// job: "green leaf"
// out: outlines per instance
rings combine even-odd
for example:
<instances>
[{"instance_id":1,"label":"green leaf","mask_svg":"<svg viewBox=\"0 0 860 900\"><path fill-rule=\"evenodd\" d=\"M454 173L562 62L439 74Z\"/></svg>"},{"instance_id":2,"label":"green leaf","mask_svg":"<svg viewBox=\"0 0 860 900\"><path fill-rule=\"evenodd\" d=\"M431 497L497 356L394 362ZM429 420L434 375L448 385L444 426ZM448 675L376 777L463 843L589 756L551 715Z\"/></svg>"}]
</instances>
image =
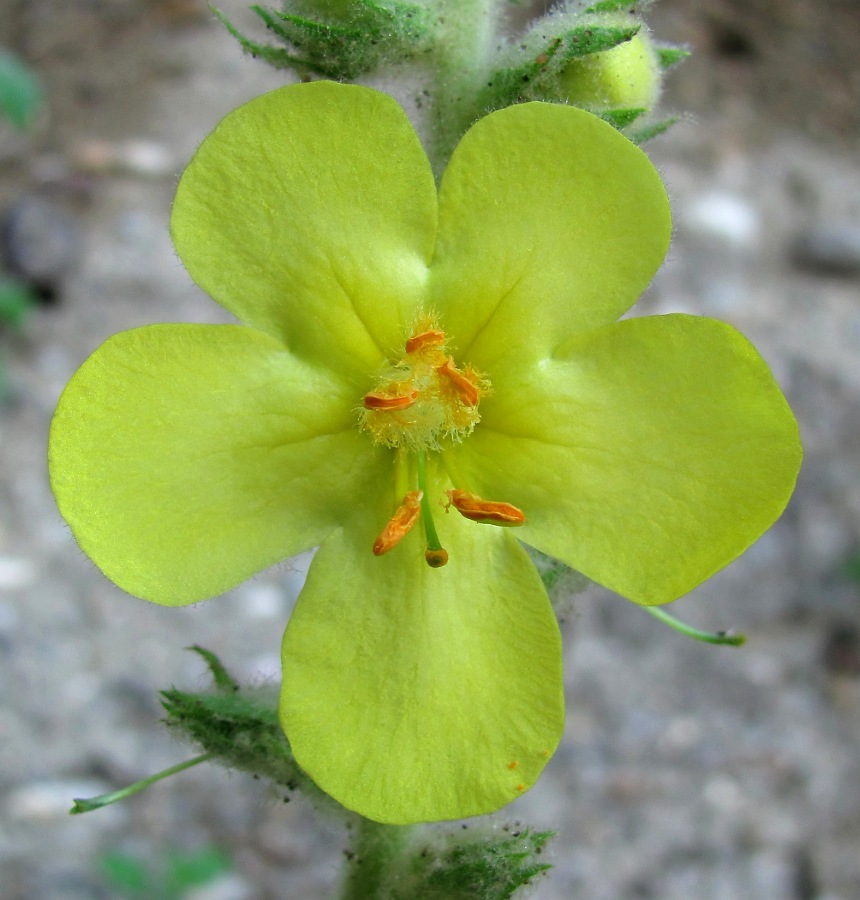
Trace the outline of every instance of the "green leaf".
<instances>
[{"instance_id":1,"label":"green leaf","mask_svg":"<svg viewBox=\"0 0 860 900\"><path fill-rule=\"evenodd\" d=\"M361 30L340 26L331 26L294 15L268 10L259 6L251 6L252 9L275 35L302 51L302 63L295 63L328 78L351 80L373 66L362 60L357 52L366 36Z\"/></svg>"},{"instance_id":2,"label":"green leaf","mask_svg":"<svg viewBox=\"0 0 860 900\"><path fill-rule=\"evenodd\" d=\"M205 847L198 851L186 853L176 852L169 853L166 860L164 881L167 891L181 898L192 888L204 885L231 871L233 867L229 855L215 847Z\"/></svg>"},{"instance_id":3,"label":"green leaf","mask_svg":"<svg viewBox=\"0 0 860 900\"><path fill-rule=\"evenodd\" d=\"M161 701L166 713L166 724L187 739L215 756L224 765L266 778L291 790L300 790L317 805L331 804L331 800L319 790L295 762L289 743L278 721L278 689L264 686L255 688L246 687L237 692L205 692L193 693L170 689L163 691Z\"/></svg>"},{"instance_id":4,"label":"green leaf","mask_svg":"<svg viewBox=\"0 0 860 900\"><path fill-rule=\"evenodd\" d=\"M584 26L570 30L562 35L562 48L559 55L565 62L595 53L605 52L630 40L641 30L641 24L630 26Z\"/></svg>"},{"instance_id":5,"label":"green leaf","mask_svg":"<svg viewBox=\"0 0 860 900\"><path fill-rule=\"evenodd\" d=\"M198 645L194 645L186 649L197 653L202 657L207 664L216 686L219 690L234 691L239 690L239 685L223 665L217 655L210 651Z\"/></svg>"},{"instance_id":6,"label":"green leaf","mask_svg":"<svg viewBox=\"0 0 860 900\"><path fill-rule=\"evenodd\" d=\"M0 111L19 129L25 129L33 120L44 102L44 96L39 80L31 68L21 61L18 57L7 51L0 50Z\"/></svg>"},{"instance_id":7,"label":"green leaf","mask_svg":"<svg viewBox=\"0 0 860 900\"><path fill-rule=\"evenodd\" d=\"M0 322L9 326L14 330L18 331L22 329L30 313L37 305L36 297L28 287L18 282L0 278Z\"/></svg>"},{"instance_id":8,"label":"green leaf","mask_svg":"<svg viewBox=\"0 0 860 900\"><path fill-rule=\"evenodd\" d=\"M99 872L103 880L111 887L125 895L134 898L149 898L158 896L158 889L148 867L144 862L134 855L127 853L116 851L104 853L99 859L98 864Z\"/></svg>"},{"instance_id":9,"label":"green leaf","mask_svg":"<svg viewBox=\"0 0 860 900\"><path fill-rule=\"evenodd\" d=\"M554 836L552 832L535 832L527 828L521 830L506 826L504 835L472 838L461 830L448 831L440 843L417 843L402 867L397 883L386 896L393 900L502 900L510 897L520 888L529 884L552 867L540 858L549 839Z\"/></svg>"},{"instance_id":10,"label":"green leaf","mask_svg":"<svg viewBox=\"0 0 860 900\"><path fill-rule=\"evenodd\" d=\"M656 51L660 66L664 70L668 69L692 55L690 51L681 47L671 46L657 46Z\"/></svg>"},{"instance_id":11,"label":"green leaf","mask_svg":"<svg viewBox=\"0 0 860 900\"><path fill-rule=\"evenodd\" d=\"M309 61L299 58L282 48L278 48L254 42L238 31L225 14L215 7L210 7L213 13L225 27L232 36L236 38L245 52L252 56L263 60L276 68L312 68L313 64Z\"/></svg>"},{"instance_id":12,"label":"green leaf","mask_svg":"<svg viewBox=\"0 0 860 900\"><path fill-rule=\"evenodd\" d=\"M648 111L642 108L637 109L621 109L605 110L600 113L600 118L606 121L616 129L621 130L629 126L632 122Z\"/></svg>"},{"instance_id":13,"label":"green leaf","mask_svg":"<svg viewBox=\"0 0 860 900\"><path fill-rule=\"evenodd\" d=\"M675 115L646 126L633 132L629 136L631 140L638 144L644 143L665 132L680 120L681 116Z\"/></svg>"},{"instance_id":14,"label":"green leaf","mask_svg":"<svg viewBox=\"0 0 860 900\"><path fill-rule=\"evenodd\" d=\"M385 64L406 60L429 46L433 23L429 10L412 4L391 2L377 3L370 0L343 0L336 2L306 0L291 4L287 10L273 10L255 4L251 8L271 32L287 45L284 49L259 44L244 36L216 9L216 15L247 51L279 68L288 67L338 80L350 80Z\"/></svg>"}]
</instances>

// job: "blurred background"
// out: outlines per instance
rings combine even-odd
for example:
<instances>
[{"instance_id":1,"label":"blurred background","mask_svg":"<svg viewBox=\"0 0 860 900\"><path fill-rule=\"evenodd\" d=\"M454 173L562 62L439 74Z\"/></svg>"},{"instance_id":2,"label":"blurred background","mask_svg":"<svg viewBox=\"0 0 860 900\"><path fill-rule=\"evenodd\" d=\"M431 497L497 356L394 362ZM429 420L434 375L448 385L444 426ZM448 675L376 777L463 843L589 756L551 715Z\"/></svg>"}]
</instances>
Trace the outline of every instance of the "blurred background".
<instances>
[{"instance_id":1,"label":"blurred background","mask_svg":"<svg viewBox=\"0 0 860 900\"><path fill-rule=\"evenodd\" d=\"M672 608L680 617L702 628L745 630L750 640L742 650L692 643L607 591L593 587L573 599L564 615L569 706L566 737L537 787L494 819L497 827L519 821L559 831L550 858L556 869L533 893L539 900L851 900L860 896L860 605L860 2L847 0L661 0L647 15L657 38L688 44L695 54L669 75L663 108L684 114L681 123L646 147L668 183L677 229L669 260L637 310L647 313L683 311L719 317L741 327L768 360L800 419L807 456L796 495L782 519L746 555ZM204 765L117 806L70 819L70 799L111 790L192 756L158 724L160 687L203 688L208 681L201 660L182 649L195 642L216 651L235 674L253 682L278 678L280 635L307 561L280 565L220 599L173 611L128 598L108 583L77 548L55 507L46 481L45 447L51 414L67 378L96 346L117 330L160 321L223 321L225 315L192 284L173 252L166 227L177 177L200 140L228 110L285 80L243 54L200 0L0 0L0 51L13 51L37 78L45 102L21 127L0 123L0 388L0 900L83 900L129 896L237 900L325 897L336 883L346 839L339 828L249 778ZM224 12L252 28L242 2L222 0Z\"/></svg>"}]
</instances>

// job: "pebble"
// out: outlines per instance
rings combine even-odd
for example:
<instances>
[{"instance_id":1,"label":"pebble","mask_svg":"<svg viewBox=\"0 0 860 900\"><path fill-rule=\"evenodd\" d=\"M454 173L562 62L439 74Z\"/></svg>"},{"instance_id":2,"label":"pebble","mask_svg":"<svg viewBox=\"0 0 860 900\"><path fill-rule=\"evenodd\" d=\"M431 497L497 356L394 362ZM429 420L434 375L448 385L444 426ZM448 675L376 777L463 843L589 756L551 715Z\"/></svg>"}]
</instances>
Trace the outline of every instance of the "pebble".
<instances>
[{"instance_id":1,"label":"pebble","mask_svg":"<svg viewBox=\"0 0 860 900\"><path fill-rule=\"evenodd\" d=\"M16 787L7 794L3 805L6 818L24 823L47 823L67 820L74 799L94 797L112 791L112 786L103 781L95 779L40 779ZM125 816L121 806L115 805L98 810L98 818L102 825L114 825Z\"/></svg>"},{"instance_id":2,"label":"pebble","mask_svg":"<svg viewBox=\"0 0 860 900\"><path fill-rule=\"evenodd\" d=\"M7 651L12 649L14 645L14 636L19 623L19 617L18 612L15 607L4 601L0 601L0 651ZM0 687L3 683L3 678L0 674ZM0 714L0 723L2 723L2 714ZM2 724L0 724L0 732L2 732Z\"/></svg>"},{"instance_id":3,"label":"pebble","mask_svg":"<svg viewBox=\"0 0 860 900\"><path fill-rule=\"evenodd\" d=\"M759 244L761 233L761 225L759 213L751 203L738 195L720 190L713 190L695 197L685 209L682 215L684 226L705 236L716 238L736 249L752 249Z\"/></svg>"},{"instance_id":4,"label":"pebble","mask_svg":"<svg viewBox=\"0 0 860 900\"><path fill-rule=\"evenodd\" d=\"M176 174L178 165L173 153L162 143L147 139L136 138L117 142L97 139L91 139L81 142L73 147L70 152L70 159L73 166L80 171L93 175L124 174L144 178L159 178Z\"/></svg>"},{"instance_id":5,"label":"pebble","mask_svg":"<svg viewBox=\"0 0 860 900\"><path fill-rule=\"evenodd\" d=\"M860 223L853 221L824 221L812 225L797 235L791 253L792 260L798 268L818 273L847 276L860 275Z\"/></svg>"},{"instance_id":6,"label":"pebble","mask_svg":"<svg viewBox=\"0 0 860 900\"><path fill-rule=\"evenodd\" d=\"M183 895L184 900L249 900L253 895L250 885L239 876L235 874L230 874L216 879L208 883L186 891Z\"/></svg>"},{"instance_id":7,"label":"pebble","mask_svg":"<svg viewBox=\"0 0 860 900\"><path fill-rule=\"evenodd\" d=\"M44 197L30 194L22 197L7 209L0 222L2 230L2 255L8 268L15 274L39 286L54 287L74 268L81 254L81 241L76 220L70 213L56 203Z\"/></svg>"},{"instance_id":8,"label":"pebble","mask_svg":"<svg viewBox=\"0 0 860 900\"><path fill-rule=\"evenodd\" d=\"M13 591L27 589L35 582L37 574L36 568L33 562L26 558L10 556L0 556L0 590L7 591ZM4 622L3 606L0 606L0 630L3 630Z\"/></svg>"},{"instance_id":9,"label":"pebble","mask_svg":"<svg viewBox=\"0 0 860 900\"><path fill-rule=\"evenodd\" d=\"M272 584L250 582L237 589L237 593L241 596L243 614L250 619L272 619L286 621L287 615L287 605L283 590Z\"/></svg>"}]
</instances>

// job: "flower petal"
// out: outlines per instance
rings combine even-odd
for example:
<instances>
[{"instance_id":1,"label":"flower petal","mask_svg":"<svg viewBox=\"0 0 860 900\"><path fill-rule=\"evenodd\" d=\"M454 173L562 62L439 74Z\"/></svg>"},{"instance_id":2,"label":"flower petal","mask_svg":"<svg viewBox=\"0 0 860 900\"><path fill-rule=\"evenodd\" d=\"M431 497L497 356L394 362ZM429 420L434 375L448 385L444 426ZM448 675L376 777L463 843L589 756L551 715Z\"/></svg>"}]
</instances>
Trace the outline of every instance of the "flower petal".
<instances>
[{"instance_id":1,"label":"flower petal","mask_svg":"<svg viewBox=\"0 0 860 900\"><path fill-rule=\"evenodd\" d=\"M457 469L473 491L518 505L528 517L518 537L640 604L659 604L678 598L737 557L779 517L791 495L802 456L796 421L763 360L748 341L728 325L705 318L673 315L622 321L571 341L560 356L498 378L494 395L483 403L483 423L454 454Z\"/></svg>"},{"instance_id":2,"label":"flower petal","mask_svg":"<svg viewBox=\"0 0 860 900\"><path fill-rule=\"evenodd\" d=\"M51 427L49 458L52 486L61 512L81 546L111 580L130 593L168 606L189 603L223 592L261 569L319 543L341 521L343 505L352 501L362 482L388 469L354 426L354 394L330 375L299 362L271 337L241 326L160 325L123 332L111 338L84 363L64 391Z\"/></svg>"},{"instance_id":3,"label":"flower petal","mask_svg":"<svg viewBox=\"0 0 860 900\"><path fill-rule=\"evenodd\" d=\"M375 558L369 550L373 537L351 527L333 534L318 552L284 638L281 720L298 762L320 786L346 807L376 821L396 824L457 818L488 813L508 803L532 785L559 742L563 721L560 633L546 594L531 561L513 538L497 529L471 523L452 513L437 523L451 559L445 567L431 570L423 560L424 543L413 533L387 555Z\"/></svg>"},{"instance_id":4,"label":"flower petal","mask_svg":"<svg viewBox=\"0 0 860 900\"><path fill-rule=\"evenodd\" d=\"M285 87L260 97L230 113L203 142L178 185L171 226L175 247L193 279L210 295L239 318L281 339L295 355L316 361L337 360L336 367L364 377L378 367L384 355L402 342L423 292L435 235L436 191L428 160L403 110L390 97L365 87L319 82Z\"/></svg>"},{"instance_id":5,"label":"flower petal","mask_svg":"<svg viewBox=\"0 0 860 900\"><path fill-rule=\"evenodd\" d=\"M653 165L639 149L602 120L582 110L554 104L530 103L499 110L478 121L462 139L441 182L438 247L432 266L432 299L447 330L456 338L461 356L490 372L495 358L504 353L534 356L550 351L561 338L612 322L635 302L662 262L669 242L671 223L666 192Z\"/></svg>"}]
</instances>

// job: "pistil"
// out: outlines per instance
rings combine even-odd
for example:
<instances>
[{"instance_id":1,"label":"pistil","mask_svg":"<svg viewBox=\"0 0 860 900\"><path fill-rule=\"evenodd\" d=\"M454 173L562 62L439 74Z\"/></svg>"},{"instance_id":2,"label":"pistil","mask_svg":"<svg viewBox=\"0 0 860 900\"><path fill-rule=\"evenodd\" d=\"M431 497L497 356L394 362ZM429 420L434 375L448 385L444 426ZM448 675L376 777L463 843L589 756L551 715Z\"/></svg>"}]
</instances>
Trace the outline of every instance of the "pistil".
<instances>
[{"instance_id":1,"label":"pistil","mask_svg":"<svg viewBox=\"0 0 860 900\"><path fill-rule=\"evenodd\" d=\"M417 455L417 464L418 480L421 497L421 516L424 526L427 543L427 548L425 552L425 561L433 568L438 568L445 565L448 561L448 553L442 546L437 534L432 516L427 489L426 458L424 451L420 451Z\"/></svg>"}]
</instances>

